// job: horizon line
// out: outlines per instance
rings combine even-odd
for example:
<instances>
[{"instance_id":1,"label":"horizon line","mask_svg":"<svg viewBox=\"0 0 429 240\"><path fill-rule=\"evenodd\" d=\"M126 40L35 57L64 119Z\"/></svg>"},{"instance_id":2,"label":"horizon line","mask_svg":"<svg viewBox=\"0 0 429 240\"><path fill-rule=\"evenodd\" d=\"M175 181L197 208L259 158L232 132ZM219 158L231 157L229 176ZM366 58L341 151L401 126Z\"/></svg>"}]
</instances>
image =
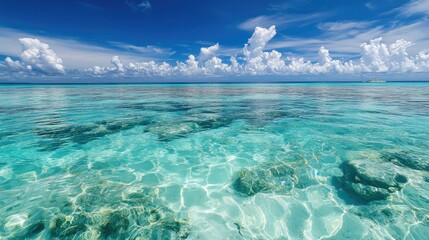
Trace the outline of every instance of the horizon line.
<instances>
[{"instance_id":1,"label":"horizon line","mask_svg":"<svg viewBox=\"0 0 429 240\"><path fill-rule=\"evenodd\" d=\"M366 83L370 85L378 84L395 83L429 83L429 80L393 80L382 82L368 83L370 82L362 81L351 80L349 81L345 80L343 81L232 81L228 82L222 81L194 82L190 81L184 82L126 82L0 82L0 85L158 85L156 84L163 85L184 84L182 85L191 84L251 84L270 84L293 83Z\"/></svg>"}]
</instances>

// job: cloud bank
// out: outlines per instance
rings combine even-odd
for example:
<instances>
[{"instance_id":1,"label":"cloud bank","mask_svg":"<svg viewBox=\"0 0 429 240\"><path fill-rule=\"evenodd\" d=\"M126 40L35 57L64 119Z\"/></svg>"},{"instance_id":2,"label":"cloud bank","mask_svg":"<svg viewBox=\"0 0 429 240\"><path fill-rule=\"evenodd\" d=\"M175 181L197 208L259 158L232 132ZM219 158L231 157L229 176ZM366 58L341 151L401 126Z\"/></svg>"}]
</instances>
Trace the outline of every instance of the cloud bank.
<instances>
[{"instance_id":1,"label":"cloud bank","mask_svg":"<svg viewBox=\"0 0 429 240\"><path fill-rule=\"evenodd\" d=\"M219 43L209 47L202 47L198 55L189 55L186 61L178 61L174 64L165 62L147 61L140 61L124 63L118 56L113 56L109 66L96 66L83 70L69 69L64 66L61 59L48 45L36 39L30 38L23 38L19 39L22 46L22 52L19 59L15 60L9 57L0 63L0 72L17 73L30 73L39 72L43 74L60 74L93 77L101 77L105 76L114 77L128 76L143 77L208 76L240 76L263 75L288 75L311 74L344 74L367 73L386 73L429 72L429 50L421 51L414 55L410 55L406 50L414 43L401 39L390 44L384 43L382 38L376 38L360 45L361 56L354 60L346 61L332 58L328 49L323 46L319 48L317 61L311 61L302 57L293 57L285 56L276 50L267 50L267 45L276 35L276 29L274 25L268 28L256 27L252 35L242 49L232 56L226 57L219 54L222 48ZM334 28L344 27L337 25L324 26Z\"/></svg>"},{"instance_id":2,"label":"cloud bank","mask_svg":"<svg viewBox=\"0 0 429 240\"><path fill-rule=\"evenodd\" d=\"M22 46L22 52L20 56L20 60L13 60L9 57L6 57L5 62L8 67L12 70L21 71L39 71L43 73L52 74L58 73L65 74L65 68L62 61L53 50L51 50L48 44L43 43L37 39L29 38L20 38L19 41Z\"/></svg>"}]
</instances>

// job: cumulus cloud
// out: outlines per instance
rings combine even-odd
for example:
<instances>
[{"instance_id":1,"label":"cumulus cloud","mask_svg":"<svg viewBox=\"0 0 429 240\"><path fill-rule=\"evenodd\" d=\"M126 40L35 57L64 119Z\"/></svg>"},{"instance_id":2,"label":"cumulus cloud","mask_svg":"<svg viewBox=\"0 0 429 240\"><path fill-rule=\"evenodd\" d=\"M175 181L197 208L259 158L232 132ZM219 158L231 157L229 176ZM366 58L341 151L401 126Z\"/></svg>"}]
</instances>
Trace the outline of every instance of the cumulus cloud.
<instances>
[{"instance_id":1,"label":"cumulus cloud","mask_svg":"<svg viewBox=\"0 0 429 240\"><path fill-rule=\"evenodd\" d=\"M123 72L124 71L124 67L120 60L119 61L119 57L117 56L113 56L111 61L112 63L119 72Z\"/></svg>"},{"instance_id":2,"label":"cumulus cloud","mask_svg":"<svg viewBox=\"0 0 429 240\"><path fill-rule=\"evenodd\" d=\"M214 45L206 48L207 47L203 47L200 49L200 53L198 59L203 62L215 56L217 51L218 51L220 47L218 43Z\"/></svg>"},{"instance_id":3,"label":"cumulus cloud","mask_svg":"<svg viewBox=\"0 0 429 240\"><path fill-rule=\"evenodd\" d=\"M256 27L254 32L252 36L249 39L243 50L246 57L254 58L262 54L264 49L266 45L276 34L276 30L274 25L269 28L268 29L260 27Z\"/></svg>"},{"instance_id":4,"label":"cumulus cloud","mask_svg":"<svg viewBox=\"0 0 429 240\"><path fill-rule=\"evenodd\" d=\"M421 51L414 55L408 54L407 49L413 46L412 42L401 39L389 44L385 43L382 38L376 38L360 45L361 56L354 60L345 61L333 58L328 49L323 46L319 48L317 60L311 61L302 57L288 57L275 50L267 50L267 45L276 35L276 27L272 26L268 28L256 27L252 35L242 49L231 56L226 57L219 53L223 47L218 43L211 46L201 48L198 55L189 55L187 60L174 63L158 62L153 60L143 61L127 61L123 62L119 56L112 56L110 66L94 66L83 71L67 72L71 74L79 74L95 76L116 76L157 77L198 76L235 76L258 75L324 74L348 74L372 72L429 72L429 50ZM60 58L47 45L35 39L20 39L23 46L23 51L19 60L14 60L8 57L0 64L0 68L7 68L22 71L39 71L47 73L64 73L65 69Z\"/></svg>"},{"instance_id":5,"label":"cumulus cloud","mask_svg":"<svg viewBox=\"0 0 429 240\"><path fill-rule=\"evenodd\" d=\"M6 65L13 69L17 69L18 70L22 69L26 69L31 71L32 69L33 68L29 65L25 66L22 62L17 60L15 61L10 58L11 57L6 57L5 60Z\"/></svg>"},{"instance_id":6,"label":"cumulus cloud","mask_svg":"<svg viewBox=\"0 0 429 240\"><path fill-rule=\"evenodd\" d=\"M277 50L266 51L266 46L276 35L275 25L268 28L256 27L254 32L242 49L242 53L230 57L226 63L215 54L221 48L218 43L212 46L201 49L198 58L191 54L185 62L177 62L175 66L164 62L159 64L153 61L130 63L126 65L122 64L117 56L112 58L112 67L95 67L87 70L87 72L97 75L109 73L114 74L121 74L155 76L166 76L217 75L269 75L308 74L322 74L335 73L344 74L368 72L420 72L429 71L429 50L420 52L417 56L410 56L407 52L407 48L413 45L410 41L398 40L390 45L382 42L382 38L377 38L361 45L361 57L354 61L342 61L331 57L328 49L321 46L318 53L319 60L314 62L300 58L285 57Z\"/></svg>"},{"instance_id":7,"label":"cumulus cloud","mask_svg":"<svg viewBox=\"0 0 429 240\"><path fill-rule=\"evenodd\" d=\"M243 66L244 71L253 75L259 74L260 72L273 73L280 72L284 67L285 63L281 58L282 54L273 49L271 52L265 52L263 51L267 44L276 34L276 30L274 25L269 28L256 27L254 33L245 45L243 49L244 58L245 62Z\"/></svg>"},{"instance_id":8,"label":"cumulus cloud","mask_svg":"<svg viewBox=\"0 0 429 240\"><path fill-rule=\"evenodd\" d=\"M19 41L22 46L22 52L20 55L20 60L13 60L9 57L6 57L5 62L7 66L14 70L18 70L37 71L50 74L51 73L65 73L65 68L63 65L62 59L57 56L55 52L51 49L48 44L44 43L37 39L31 38L20 38Z\"/></svg>"},{"instance_id":9,"label":"cumulus cloud","mask_svg":"<svg viewBox=\"0 0 429 240\"><path fill-rule=\"evenodd\" d=\"M413 44L402 39L397 41L389 46L383 43L382 42L382 38L378 38L370 41L370 43L365 43L361 45L362 49L362 53L361 64L365 71L370 72L385 72L389 71L398 72L404 72L423 71L429 69L425 69L425 61L417 57L425 54L419 52L419 55L415 57L410 57L407 52L407 48Z\"/></svg>"}]
</instances>

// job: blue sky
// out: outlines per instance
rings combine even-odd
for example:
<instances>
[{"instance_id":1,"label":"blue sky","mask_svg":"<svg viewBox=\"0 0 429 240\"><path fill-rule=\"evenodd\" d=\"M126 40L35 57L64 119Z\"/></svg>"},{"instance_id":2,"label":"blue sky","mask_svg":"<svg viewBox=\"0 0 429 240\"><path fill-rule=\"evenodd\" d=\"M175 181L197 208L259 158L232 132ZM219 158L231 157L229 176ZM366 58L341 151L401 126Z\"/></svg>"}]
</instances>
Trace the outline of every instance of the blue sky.
<instances>
[{"instance_id":1,"label":"blue sky","mask_svg":"<svg viewBox=\"0 0 429 240\"><path fill-rule=\"evenodd\" d=\"M0 0L0 79L18 78L26 79L70 77L88 79L135 77L140 79L155 78L163 79L211 76L235 77L240 76L318 76L334 76L338 78L372 73L389 76L399 74L410 78L410 74L419 78L429 71L429 34L429 0L341 1L328 0L274 1L180 1L166 0L64 1L42 1Z\"/></svg>"}]
</instances>

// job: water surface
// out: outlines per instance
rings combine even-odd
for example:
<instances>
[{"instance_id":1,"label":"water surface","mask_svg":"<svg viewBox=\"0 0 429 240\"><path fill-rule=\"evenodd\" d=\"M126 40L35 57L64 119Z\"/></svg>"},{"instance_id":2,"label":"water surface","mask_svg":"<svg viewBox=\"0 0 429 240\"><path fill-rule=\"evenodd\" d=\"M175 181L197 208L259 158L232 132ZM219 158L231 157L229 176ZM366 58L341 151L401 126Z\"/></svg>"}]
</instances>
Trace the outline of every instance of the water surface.
<instances>
[{"instance_id":1,"label":"water surface","mask_svg":"<svg viewBox=\"0 0 429 240\"><path fill-rule=\"evenodd\" d=\"M0 85L0 239L83 239L121 239L125 238L184 239L425 239L429 233L429 83L337 84L314 84L99 85Z\"/></svg>"}]
</instances>

